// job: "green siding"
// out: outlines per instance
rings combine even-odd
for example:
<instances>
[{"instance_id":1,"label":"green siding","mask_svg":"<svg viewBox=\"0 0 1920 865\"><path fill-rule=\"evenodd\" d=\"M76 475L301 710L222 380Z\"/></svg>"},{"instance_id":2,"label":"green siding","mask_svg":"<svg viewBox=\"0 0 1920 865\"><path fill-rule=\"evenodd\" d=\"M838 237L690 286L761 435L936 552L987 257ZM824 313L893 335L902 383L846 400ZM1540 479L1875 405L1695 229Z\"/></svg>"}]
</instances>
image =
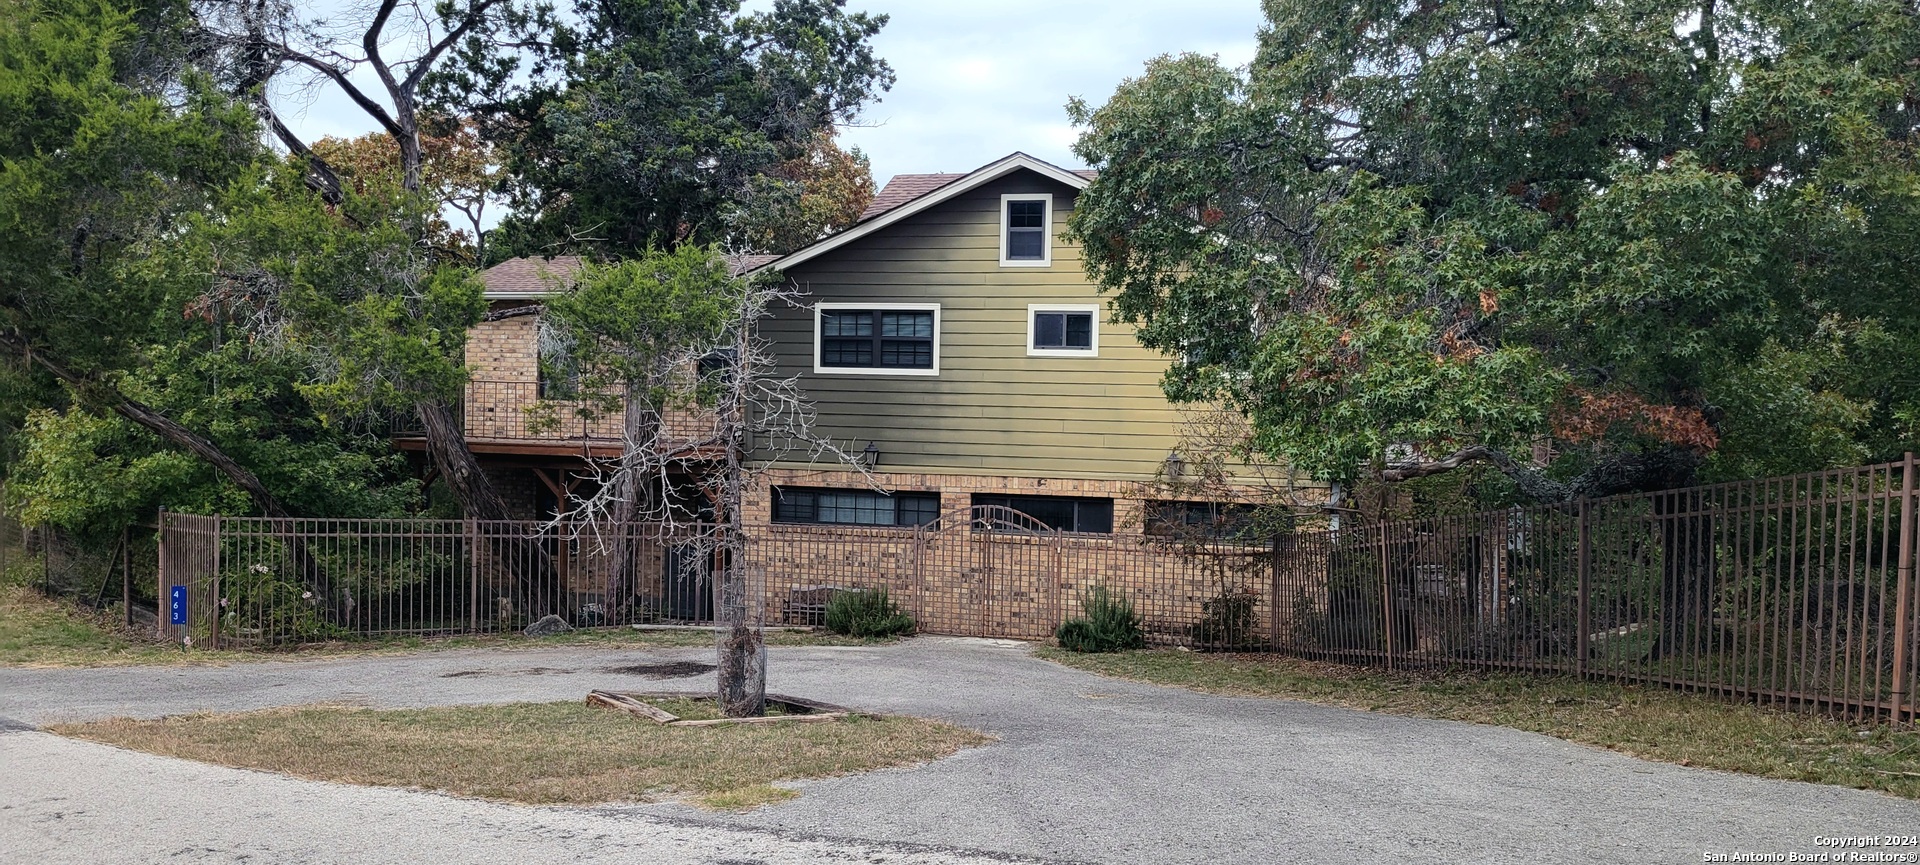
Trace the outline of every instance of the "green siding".
<instances>
[{"instance_id":1,"label":"green siding","mask_svg":"<svg viewBox=\"0 0 1920 865\"><path fill-rule=\"evenodd\" d=\"M1030 303L1095 304L1102 299L1082 273L1077 249L1059 240L1075 197L1073 188L1022 170L790 269L786 275L816 302L941 304L939 376L813 374L813 309L780 310L766 326L782 375L798 373L819 414L817 431L841 441L878 441L885 471L1147 479L1177 443L1178 413L1166 402L1158 385L1167 360L1138 346L1130 327L1099 321L1098 358L1030 357L1026 355L1027 307ZM1050 192L1054 197L1052 262L1050 267L1001 267L998 262L1001 194Z\"/></svg>"}]
</instances>

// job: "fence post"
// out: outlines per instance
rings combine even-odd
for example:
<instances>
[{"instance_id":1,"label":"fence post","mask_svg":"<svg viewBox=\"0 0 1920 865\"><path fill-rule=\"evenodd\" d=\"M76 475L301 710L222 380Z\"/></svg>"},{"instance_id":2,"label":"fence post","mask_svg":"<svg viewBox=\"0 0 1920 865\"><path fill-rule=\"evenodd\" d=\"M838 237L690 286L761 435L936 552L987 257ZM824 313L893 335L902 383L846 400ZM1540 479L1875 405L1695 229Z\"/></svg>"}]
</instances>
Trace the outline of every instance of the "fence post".
<instances>
[{"instance_id":1,"label":"fence post","mask_svg":"<svg viewBox=\"0 0 1920 865\"><path fill-rule=\"evenodd\" d=\"M469 606L468 627L469 633L479 633L480 591L478 537L477 526L474 520L470 517L463 520L463 529L465 537L464 549L468 565L469 591Z\"/></svg>"},{"instance_id":2,"label":"fence post","mask_svg":"<svg viewBox=\"0 0 1920 865\"><path fill-rule=\"evenodd\" d=\"M1591 549L1590 508L1588 499L1583 496L1578 501L1577 510L1578 518L1577 563L1577 596L1576 673L1579 678L1585 679L1588 673L1590 651Z\"/></svg>"},{"instance_id":3,"label":"fence post","mask_svg":"<svg viewBox=\"0 0 1920 865\"><path fill-rule=\"evenodd\" d=\"M1383 518L1380 524L1380 565L1382 584L1382 623L1387 667L1391 670L1394 666L1396 649L1395 614L1391 581L1391 573L1389 539L1389 523Z\"/></svg>"},{"instance_id":4,"label":"fence post","mask_svg":"<svg viewBox=\"0 0 1920 865\"><path fill-rule=\"evenodd\" d=\"M129 527L123 525L122 536L120 544L122 580L122 615L126 627L131 628L134 621L131 606L131 577L129 565L130 561L128 546L130 539Z\"/></svg>"},{"instance_id":5,"label":"fence post","mask_svg":"<svg viewBox=\"0 0 1920 865\"><path fill-rule=\"evenodd\" d=\"M1280 601L1282 582L1281 572L1282 568L1282 534L1275 534L1271 544L1270 569L1270 651L1278 653L1281 645L1280 629L1281 623Z\"/></svg>"},{"instance_id":6,"label":"fence post","mask_svg":"<svg viewBox=\"0 0 1920 865\"><path fill-rule=\"evenodd\" d=\"M155 635L156 639L165 639L167 624L166 612L169 595L167 583L168 559L168 513L166 507L162 506L158 510L156 518L157 536Z\"/></svg>"},{"instance_id":7,"label":"fence post","mask_svg":"<svg viewBox=\"0 0 1920 865\"><path fill-rule=\"evenodd\" d=\"M219 649L221 609L219 602L222 559L222 549L224 537L223 517L215 514L212 518L214 528L211 540L212 550L212 569L207 584L211 587L206 596L200 599L200 606L204 608L209 618L209 649ZM191 636L191 624L189 615L189 623L185 626L189 637ZM190 598L194 589L189 588Z\"/></svg>"},{"instance_id":8,"label":"fence post","mask_svg":"<svg viewBox=\"0 0 1920 865\"><path fill-rule=\"evenodd\" d=\"M1909 647L1913 639L1912 604L1914 565L1915 471L1916 467L1915 454L1909 450L1904 457L1900 512L1899 553L1897 572L1897 600L1895 613L1892 688L1892 718L1897 724L1916 714L1909 711Z\"/></svg>"}]
</instances>

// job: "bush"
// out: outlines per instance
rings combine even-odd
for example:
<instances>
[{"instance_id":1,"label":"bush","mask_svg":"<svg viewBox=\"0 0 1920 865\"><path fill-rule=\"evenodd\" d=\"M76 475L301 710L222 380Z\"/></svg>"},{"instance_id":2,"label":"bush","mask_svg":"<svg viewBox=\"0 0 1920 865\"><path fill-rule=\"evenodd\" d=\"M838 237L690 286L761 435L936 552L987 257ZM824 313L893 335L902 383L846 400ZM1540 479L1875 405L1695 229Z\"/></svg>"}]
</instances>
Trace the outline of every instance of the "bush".
<instances>
[{"instance_id":1,"label":"bush","mask_svg":"<svg viewBox=\"0 0 1920 865\"><path fill-rule=\"evenodd\" d=\"M1255 610L1259 595L1251 592L1236 591L1224 593L1202 603L1203 618L1188 629L1191 638L1198 648L1220 650L1242 650L1257 646L1261 641L1260 624Z\"/></svg>"},{"instance_id":2,"label":"bush","mask_svg":"<svg viewBox=\"0 0 1920 865\"><path fill-rule=\"evenodd\" d=\"M1114 595L1107 587L1096 585L1088 589L1083 601L1084 618L1070 619L1062 623L1056 631L1056 639L1062 648L1072 651L1090 653L1116 652L1142 648L1146 644L1141 622L1130 601Z\"/></svg>"},{"instance_id":3,"label":"bush","mask_svg":"<svg viewBox=\"0 0 1920 865\"><path fill-rule=\"evenodd\" d=\"M915 621L890 600L886 589L837 591L829 602L825 612L825 627L833 633L862 638L882 637L909 634L915 630Z\"/></svg>"}]
</instances>

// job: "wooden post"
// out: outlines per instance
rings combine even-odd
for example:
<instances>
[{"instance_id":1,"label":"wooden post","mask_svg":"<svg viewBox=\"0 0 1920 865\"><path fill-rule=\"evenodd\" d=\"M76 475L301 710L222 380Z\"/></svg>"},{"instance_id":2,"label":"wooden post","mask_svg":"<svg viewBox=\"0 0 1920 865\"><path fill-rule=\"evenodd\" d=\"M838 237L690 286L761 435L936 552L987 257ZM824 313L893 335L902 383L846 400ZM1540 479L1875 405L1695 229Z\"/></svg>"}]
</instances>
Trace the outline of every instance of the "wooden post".
<instances>
[{"instance_id":1,"label":"wooden post","mask_svg":"<svg viewBox=\"0 0 1920 865\"><path fill-rule=\"evenodd\" d=\"M1589 500L1581 496L1577 506L1578 521L1577 562L1577 596L1576 675L1583 679L1587 677L1590 651L1591 548Z\"/></svg>"},{"instance_id":2,"label":"wooden post","mask_svg":"<svg viewBox=\"0 0 1920 865\"><path fill-rule=\"evenodd\" d=\"M1390 670L1394 666L1396 646L1394 603L1391 581L1391 571L1389 541L1389 523L1382 519L1380 526L1380 566L1382 582L1382 624L1387 666Z\"/></svg>"},{"instance_id":3,"label":"wooden post","mask_svg":"<svg viewBox=\"0 0 1920 865\"><path fill-rule=\"evenodd\" d=\"M1915 558L1914 540L1915 522L1915 453L1906 452L1903 462L1903 477L1900 503L1899 554L1897 572L1897 598L1895 615L1892 687L1892 718L1897 724L1916 715L1910 706L1909 647L1913 640L1912 601Z\"/></svg>"}]
</instances>

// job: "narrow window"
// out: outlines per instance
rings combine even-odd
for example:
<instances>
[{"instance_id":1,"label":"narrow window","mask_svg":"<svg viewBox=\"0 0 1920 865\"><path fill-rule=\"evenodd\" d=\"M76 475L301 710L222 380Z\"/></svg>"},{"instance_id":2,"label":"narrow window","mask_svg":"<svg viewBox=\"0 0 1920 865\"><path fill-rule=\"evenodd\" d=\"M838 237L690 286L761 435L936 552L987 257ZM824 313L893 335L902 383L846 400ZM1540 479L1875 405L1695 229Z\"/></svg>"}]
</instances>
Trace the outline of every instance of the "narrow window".
<instances>
[{"instance_id":1,"label":"narrow window","mask_svg":"<svg viewBox=\"0 0 1920 865\"><path fill-rule=\"evenodd\" d=\"M931 522L939 515L939 494L931 492L899 492L889 495L868 490L805 489L774 487L772 495L774 522L879 526L918 526Z\"/></svg>"},{"instance_id":2,"label":"narrow window","mask_svg":"<svg viewBox=\"0 0 1920 865\"><path fill-rule=\"evenodd\" d=\"M1249 504L1197 501L1163 501L1147 503L1145 531L1148 535L1188 540L1259 541L1255 524L1255 508Z\"/></svg>"},{"instance_id":3,"label":"narrow window","mask_svg":"<svg viewBox=\"0 0 1920 865\"><path fill-rule=\"evenodd\" d=\"M1052 195L1048 194L1002 195L1001 265L1006 266L1050 266L1050 243Z\"/></svg>"},{"instance_id":4,"label":"narrow window","mask_svg":"<svg viewBox=\"0 0 1920 865\"><path fill-rule=\"evenodd\" d=\"M1092 533L1111 533L1113 524L1113 500L1108 498L1081 498L1045 496L976 494L972 498L973 507L998 506L1015 511L1058 531ZM1000 531L1022 531L1030 527L1015 519L999 519L990 517L992 529Z\"/></svg>"}]
</instances>

